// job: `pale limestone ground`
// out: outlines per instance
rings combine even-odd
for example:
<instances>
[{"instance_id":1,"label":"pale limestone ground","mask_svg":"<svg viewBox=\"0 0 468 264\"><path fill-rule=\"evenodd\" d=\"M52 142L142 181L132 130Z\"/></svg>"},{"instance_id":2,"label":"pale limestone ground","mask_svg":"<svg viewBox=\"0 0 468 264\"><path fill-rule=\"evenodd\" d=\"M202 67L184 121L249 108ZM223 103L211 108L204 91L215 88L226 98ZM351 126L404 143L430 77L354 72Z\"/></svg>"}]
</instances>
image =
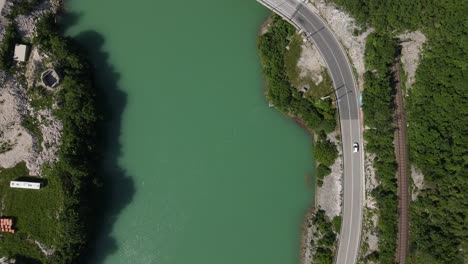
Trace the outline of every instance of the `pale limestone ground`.
<instances>
[{"instance_id":1,"label":"pale limestone ground","mask_svg":"<svg viewBox=\"0 0 468 264\"><path fill-rule=\"evenodd\" d=\"M35 31L35 25L40 17L45 14L49 12L52 8L52 4L51 1L45 1L42 3L37 7L36 7L34 11L28 14L24 15L20 15L16 17L15 21L17 26L18 32L21 37L25 37L31 39L33 38L33 34Z\"/></svg>"},{"instance_id":2,"label":"pale limestone ground","mask_svg":"<svg viewBox=\"0 0 468 264\"><path fill-rule=\"evenodd\" d=\"M63 129L62 123L53 115L51 109L41 110L37 112L33 113L40 122L40 129L43 136L42 147L42 151L33 153L32 157L27 164L31 175L40 175L40 170L43 165L52 163L57 160L57 155L61 137L61 133Z\"/></svg>"},{"instance_id":3,"label":"pale limestone ground","mask_svg":"<svg viewBox=\"0 0 468 264\"><path fill-rule=\"evenodd\" d=\"M2 12L4 6L6 2L6 0L0 0L0 13L1 15L1 10Z\"/></svg>"},{"instance_id":4,"label":"pale limestone ground","mask_svg":"<svg viewBox=\"0 0 468 264\"><path fill-rule=\"evenodd\" d=\"M413 183L413 187L411 195L412 202L416 200L419 193L424 187L424 176L421 171L414 166L411 166L411 176Z\"/></svg>"},{"instance_id":5,"label":"pale limestone ground","mask_svg":"<svg viewBox=\"0 0 468 264\"><path fill-rule=\"evenodd\" d=\"M404 34L400 34L398 37L401 42L402 49L401 52L401 60L403 67L403 69L407 75L407 79L405 85L407 89L411 88L415 81L415 74L421 58L421 54L423 46L426 41L426 37L423 33L419 31L413 32L405 32Z\"/></svg>"},{"instance_id":6,"label":"pale limestone ground","mask_svg":"<svg viewBox=\"0 0 468 264\"><path fill-rule=\"evenodd\" d=\"M319 85L322 82L323 78L322 74L326 66L320 54L313 44L307 41L302 44L302 52L297 64L298 69L300 69L300 73L299 77L302 78L310 77L314 81L315 85Z\"/></svg>"},{"instance_id":7,"label":"pale limestone ground","mask_svg":"<svg viewBox=\"0 0 468 264\"><path fill-rule=\"evenodd\" d=\"M310 0L309 6L325 20L330 28L346 50L352 64L357 71L358 79L356 80L361 90L364 82L363 76L365 72L364 55L366 39L367 37L373 30L372 28L367 29L366 31L355 37L352 33L356 30L361 30L361 28L357 25L352 17L335 6L331 1L317 0Z\"/></svg>"},{"instance_id":8,"label":"pale limestone ground","mask_svg":"<svg viewBox=\"0 0 468 264\"><path fill-rule=\"evenodd\" d=\"M316 228L312 222L313 212L313 207L308 213L305 218L303 234L301 251L302 255L301 260L301 264L308 264L312 263L314 253L312 248L311 243L315 245L317 241L318 237L315 237L314 234L316 234Z\"/></svg>"},{"instance_id":9,"label":"pale limestone ground","mask_svg":"<svg viewBox=\"0 0 468 264\"><path fill-rule=\"evenodd\" d=\"M364 206L363 223L363 230L361 240L361 247L363 250L363 245L367 245L367 251L361 251L359 258L361 259L374 251L378 251L378 244L379 240L377 227L378 221L376 202L375 198L369 194L377 187L379 183L376 177L376 172L373 166L375 154L366 153L365 156L364 166L365 168L365 185L366 197Z\"/></svg>"},{"instance_id":10,"label":"pale limestone ground","mask_svg":"<svg viewBox=\"0 0 468 264\"><path fill-rule=\"evenodd\" d=\"M35 141L28 131L21 126L22 117L26 114L26 105L27 103L24 89L18 84L7 78L0 71L0 142L7 142L12 146L12 150L0 154L0 167L7 168L13 167L21 161L29 159L34 150L33 146Z\"/></svg>"},{"instance_id":11,"label":"pale limestone ground","mask_svg":"<svg viewBox=\"0 0 468 264\"><path fill-rule=\"evenodd\" d=\"M13 167L21 161L25 161L31 175L40 175L40 171L43 164L54 162L57 158L57 153L61 135L62 125L52 114L52 110L41 110L37 113L30 107L26 97L26 91L24 87L12 79L1 74L0 81L0 142L9 142L12 146L12 150L0 154L0 167L5 168L9 168ZM39 121L43 139L41 152L39 152L38 139L24 128L21 124L28 112Z\"/></svg>"},{"instance_id":12,"label":"pale limestone ground","mask_svg":"<svg viewBox=\"0 0 468 264\"><path fill-rule=\"evenodd\" d=\"M341 215L341 211L342 199L341 201L343 175L342 164L342 155L341 148L338 147L339 154L334 164L330 167L331 173L324 178L322 187L318 187L316 190L317 208L312 208L305 217L301 253L302 251L301 263L308 264L312 263L313 257L316 252L317 241L321 238L312 220L314 212L319 208L325 211L325 213L330 220L331 221L335 217ZM339 147L339 132L332 132L327 135L327 138Z\"/></svg>"},{"instance_id":13,"label":"pale limestone ground","mask_svg":"<svg viewBox=\"0 0 468 264\"><path fill-rule=\"evenodd\" d=\"M332 220L336 216L341 215L341 207L342 203L341 199L342 187L343 174L342 165L342 151L340 147L338 147L339 155L334 164L330 167L331 173L324 177L323 184L322 186L317 188L317 202L318 206L325 211L327 216ZM333 132L329 134L328 133L327 138L336 145L338 146L341 144L337 138L337 132Z\"/></svg>"},{"instance_id":14,"label":"pale limestone ground","mask_svg":"<svg viewBox=\"0 0 468 264\"><path fill-rule=\"evenodd\" d=\"M39 242L40 241L35 240L34 242L39 248L43 254L47 257L51 256L55 251L56 250L52 248L48 248L44 245Z\"/></svg>"}]
</instances>

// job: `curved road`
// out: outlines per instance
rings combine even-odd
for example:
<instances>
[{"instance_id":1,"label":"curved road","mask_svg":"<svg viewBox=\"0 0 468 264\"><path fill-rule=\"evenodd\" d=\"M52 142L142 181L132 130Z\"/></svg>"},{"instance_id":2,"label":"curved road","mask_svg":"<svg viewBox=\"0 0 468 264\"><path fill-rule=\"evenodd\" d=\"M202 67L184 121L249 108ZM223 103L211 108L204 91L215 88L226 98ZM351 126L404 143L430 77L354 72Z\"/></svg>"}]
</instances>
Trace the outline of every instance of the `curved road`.
<instances>
[{"instance_id":1,"label":"curved road","mask_svg":"<svg viewBox=\"0 0 468 264\"><path fill-rule=\"evenodd\" d=\"M358 91L349 61L341 45L332 32L318 15L314 13L311 9L298 0L256 0L287 20L298 29L303 31L318 49L325 61L332 79L338 101L338 105L340 121L342 146L344 161L344 183L343 194L342 223L339 240L338 252L336 258L336 263L356 264L359 247L361 229L363 201L364 195L363 158L362 149L363 143L360 124L360 112L358 100ZM358 141L360 148L359 153L353 153L352 144Z\"/></svg>"}]
</instances>

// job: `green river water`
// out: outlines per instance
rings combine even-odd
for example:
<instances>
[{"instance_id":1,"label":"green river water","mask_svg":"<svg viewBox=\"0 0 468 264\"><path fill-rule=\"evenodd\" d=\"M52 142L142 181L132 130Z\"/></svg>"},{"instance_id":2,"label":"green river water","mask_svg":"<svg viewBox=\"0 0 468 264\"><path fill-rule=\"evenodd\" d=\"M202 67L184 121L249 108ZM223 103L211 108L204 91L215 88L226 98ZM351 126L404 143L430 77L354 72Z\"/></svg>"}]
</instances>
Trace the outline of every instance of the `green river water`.
<instances>
[{"instance_id":1,"label":"green river water","mask_svg":"<svg viewBox=\"0 0 468 264\"><path fill-rule=\"evenodd\" d=\"M256 36L260 26L270 12L253 0L201 0L197 1L121 0L71 0L66 3L71 25L67 32L88 47L95 65L98 82L110 102L109 109L113 114L108 135L108 154L103 160L110 207L103 216L91 254L94 263L223 264L280 264L299 263L301 225L306 211L313 201L313 188L304 177L313 173L313 163L310 137L296 124L268 106L263 95L263 84L256 46Z\"/></svg>"}]
</instances>

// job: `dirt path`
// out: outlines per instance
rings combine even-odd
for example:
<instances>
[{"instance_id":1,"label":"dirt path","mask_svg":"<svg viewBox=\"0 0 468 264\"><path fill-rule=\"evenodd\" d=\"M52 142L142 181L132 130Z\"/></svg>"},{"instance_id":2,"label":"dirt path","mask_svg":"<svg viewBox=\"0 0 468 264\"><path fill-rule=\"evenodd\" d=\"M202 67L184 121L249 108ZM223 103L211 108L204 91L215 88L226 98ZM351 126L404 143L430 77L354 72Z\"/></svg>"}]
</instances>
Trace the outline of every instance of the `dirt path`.
<instances>
[{"instance_id":1,"label":"dirt path","mask_svg":"<svg viewBox=\"0 0 468 264\"><path fill-rule=\"evenodd\" d=\"M408 249L408 205L409 201L408 184L408 159L407 136L407 127L404 106L404 102L399 69L400 69L399 61L398 57L394 62L392 69L395 93L395 107L394 120L396 129L395 130L395 148L396 158L398 165L397 171L398 179L398 233L396 259L396 263L401 264L406 264Z\"/></svg>"}]
</instances>

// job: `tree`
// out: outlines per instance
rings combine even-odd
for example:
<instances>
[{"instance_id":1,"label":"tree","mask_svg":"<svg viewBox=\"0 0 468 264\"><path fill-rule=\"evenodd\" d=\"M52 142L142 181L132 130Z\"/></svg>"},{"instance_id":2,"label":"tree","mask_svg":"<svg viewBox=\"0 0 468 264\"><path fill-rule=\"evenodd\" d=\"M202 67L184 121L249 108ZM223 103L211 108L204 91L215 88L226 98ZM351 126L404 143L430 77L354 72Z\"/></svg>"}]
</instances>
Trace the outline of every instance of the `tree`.
<instances>
[{"instance_id":1,"label":"tree","mask_svg":"<svg viewBox=\"0 0 468 264\"><path fill-rule=\"evenodd\" d=\"M314 150L314 156L317 161L325 166L329 166L333 164L338 156L338 152L336 147L334 143L333 143L328 140L320 140L315 143Z\"/></svg>"}]
</instances>

